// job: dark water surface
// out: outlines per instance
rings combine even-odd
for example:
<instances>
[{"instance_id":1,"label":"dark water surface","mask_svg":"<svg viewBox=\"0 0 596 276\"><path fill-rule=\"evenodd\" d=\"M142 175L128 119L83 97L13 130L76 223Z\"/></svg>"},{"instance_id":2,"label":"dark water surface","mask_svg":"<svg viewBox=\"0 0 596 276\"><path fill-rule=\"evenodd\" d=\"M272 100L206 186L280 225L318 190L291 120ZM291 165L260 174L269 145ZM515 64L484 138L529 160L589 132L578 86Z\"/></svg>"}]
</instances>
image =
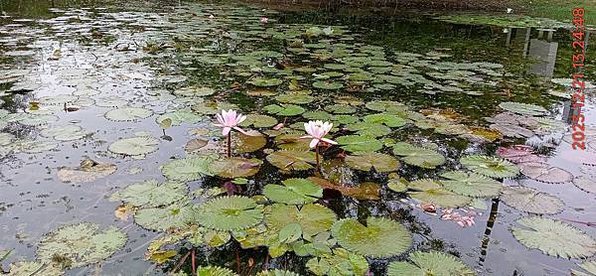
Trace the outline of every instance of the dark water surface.
<instances>
[{"instance_id":1,"label":"dark water surface","mask_svg":"<svg viewBox=\"0 0 596 276\"><path fill-rule=\"evenodd\" d=\"M372 113L363 105L374 100L399 101L417 113L430 108L457 111L458 125L490 127L485 118L503 111L498 105L503 102L521 102L546 107L548 116L561 124L529 138L504 137L493 142L480 142L415 126L412 122L377 138L386 144L380 152L392 154L391 146L396 140L434 146L448 161L436 169L423 169L403 163L397 174L411 180L426 178L438 179L441 171L465 169L457 163L461 156L474 153L494 156L497 147L526 143L547 157L546 163L579 177L596 181L596 114L592 88L587 91L585 108L587 144L585 152L570 149L570 100L549 94L550 90L565 92L565 87L554 83L569 76L572 51L568 31L459 25L437 21L427 16L389 18L372 15L355 16L313 12L278 12L238 5L142 1L32 1L0 0L0 111L33 114L4 122L0 113L0 134L9 132L11 139L0 147L0 250L13 250L1 264L5 271L15 261L36 259L36 249L43 235L63 225L92 222L104 227L113 225L128 235L127 244L104 262L66 271L66 275L155 275L167 273L188 250L183 244L175 247L179 255L161 266L144 259L150 241L164 233L142 229L129 218L123 221L113 215L121 202L109 201L110 195L128 185L150 179L166 180L159 167L172 159L186 157L185 143L198 136L211 141L213 151L222 153L224 140L212 123L215 109L235 107L245 113L268 114L262 107L279 102L275 95L287 92L292 75L304 89L313 89L314 102L298 104L310 111L321 110L334 103L351 102L358 110L352 118ZM466 228L421 210L418 202L386 188L387 173L363 173L343 166L347 186L369 181L381 184L380 200L358 200L347 196L320 200L341 218L353 217L363 221L369 216L389 217L402 223L413 233L414 243L409 251L433 249L454 254L480 275L568 275L583 260L552 257L524 246L514 238L510 230L519 218L534 215L509 207L497 198L476 200L476 224ZM522 185L553 195L566 204L562 211L544 217L594 223L596 215L595 194L580 189L570 181L551 185L522 175L502 181L507 186ZM354 81L337 91L312 88L313 73L275 69L279 67L293 68L312 67L324 74L323 64L343 59L338 54L343 48L356 57L384 54L381 62L369 68L364 81ZM63 183L56 175L61 167L77 167L84 158L117 165L115 173L87 183ZM264 160L268 149L245 155L263 159L261 170L244 189L247 196L258 195L264 185L292 177L310 177L313 170L286 175ZM108 146L119 139L147 135L160 139L156 150L144 156L125 156L108 151ZM198 255L199 265L218 265L235 270L235 241L215 249L202 248ZM189 110L201 118L166 129L169 142L156 120L160 114L177 110ZM119 106L143 107L153 114L131 121L108 120L103 114ZM307 274L306 259L290 253L268 261L269 266ZM44 129L77 125L87 134L64 142L43 134ZM274 97L245 82L263 75L284 79L284 84L270 90ZM186 97L172 93L191 84L213 88L216 93L200 97ZM447 73L464 70L453 64L469 64L484 62L491 72L454 76ZM387 259L368 259L374 275L384 275L388 261L407 260L407 253ZM403 66L414 66L422 80L409 76L395 80L388 78L387 67L407 71ZM222 186L225 180L215 176L188 183L190 190ZM337 36L292 36L295 32L306 33L312 26L331 27ZM265 263L265 251L240 250L243 267L251 256L261 268ZM588 42L587 79L595 81L593 45L593 36ZM304 117L272 115L288 129L293 123L307 121ZM267 49L284 55L265 53L262 58L252 60L236 58ZM596 229L585 224L571 223L594 238ZM342 151L334 148L325 155L329 161ZM296 37L306 40L301 51L293 43ZM351 133L343 129L330 136L336 138ZM272 137L265 147L278 149ZM40 110L33 110L31 102L40 102ZM47 147L36 148L26 145L47 143ZM65 113L64 104L78 109ZM259 23L260 17L269 17L269 23ZM476 84L469 80L479 76Z\"/></svg>"}]
</instances>

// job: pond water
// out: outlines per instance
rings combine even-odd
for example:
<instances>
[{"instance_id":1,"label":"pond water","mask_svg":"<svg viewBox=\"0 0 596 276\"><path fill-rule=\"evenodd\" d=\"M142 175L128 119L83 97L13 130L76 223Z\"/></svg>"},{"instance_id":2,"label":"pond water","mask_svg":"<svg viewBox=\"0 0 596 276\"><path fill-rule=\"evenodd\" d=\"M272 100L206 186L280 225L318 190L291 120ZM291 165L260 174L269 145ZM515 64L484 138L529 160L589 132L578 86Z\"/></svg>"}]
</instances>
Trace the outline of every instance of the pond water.
<instances>
[{"instance_id":1,"label":"pond water","mask_svg":"<svg viewBox=\"0 0 596 276\"><path fill-rule=\"evenodd\" d=\"M542 275L595 275L596 114L592 84L586 83L584 150L572 150L571 72L572 38L562 24L540 21L492 21L492 25L458 23L435 14L394 16L317 12L287 12L235 4L141 1L79 2L75 1L0 1L0 258L2 270L13 275L159 275L175 272L191 274L193 254L204 275L251 275L267 270L274 275L310 275L411 275L427 270L439 275ZM227 145L214 116L223 109L234 109L249 116L240 126L252 135L232 131L232 158L226 158ZM313 119L335 124L327 136L339 145L320 144L321 168L317 170L315 150L310 150L303 124ZM588 51L584 73L588 82L595 79L593 37L585 39Z\"/></svg>"}]
</instances>

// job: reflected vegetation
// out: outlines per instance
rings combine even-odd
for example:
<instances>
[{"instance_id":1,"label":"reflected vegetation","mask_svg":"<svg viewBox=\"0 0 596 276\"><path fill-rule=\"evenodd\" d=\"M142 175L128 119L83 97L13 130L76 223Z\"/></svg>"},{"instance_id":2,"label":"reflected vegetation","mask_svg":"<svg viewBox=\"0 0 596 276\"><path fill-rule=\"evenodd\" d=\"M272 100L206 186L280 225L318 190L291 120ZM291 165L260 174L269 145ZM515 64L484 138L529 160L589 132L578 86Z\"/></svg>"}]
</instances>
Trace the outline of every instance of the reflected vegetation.
<instances>
[{"instance_id":1,"label":"reflected vegetation","mask_svg":"<svg viewBox=\"0 0 596 276\"><path fill-rule=\"evenodd\" d=\"M438 275L566 275L572 270L594 274L595 232L593 226L596 154L594 97L586 98L586 151L572 151L570 144L570 39L563 23L525 18L524 25L503 16L443 17L428 18L277 11L240 5L187 2L25 1L0 1L0 230L0 260L2 270L14 275L134 275L138 274L219 275L415 275L428 270ZM587 56L587 95L594 95L593 53Z\"/></svg>"}]
</instances>

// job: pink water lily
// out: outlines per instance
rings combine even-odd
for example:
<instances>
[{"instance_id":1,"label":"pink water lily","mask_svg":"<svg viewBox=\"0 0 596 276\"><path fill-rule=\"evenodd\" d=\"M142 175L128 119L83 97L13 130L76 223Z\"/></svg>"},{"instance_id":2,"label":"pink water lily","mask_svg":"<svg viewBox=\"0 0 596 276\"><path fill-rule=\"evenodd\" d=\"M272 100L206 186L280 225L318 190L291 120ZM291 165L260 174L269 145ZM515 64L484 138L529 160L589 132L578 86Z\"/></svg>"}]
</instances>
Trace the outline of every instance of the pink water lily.
<instances>
[{"instance_id":1,"label":"pink water lily","mask_svg":"<svg viewBox=\"0 0 596 276\"><path fill-rule=\"evenodd\" d=\"M334 124L327 122L323 122L319 120L317 121L309 121L308 123L304 123L305 130L310 135L303 136L300 138L308 138L313 140L310 143L310 148L314 148L322 141L331 144L338 144L334 141L323 137L330 131Z\"/></svg>"},{"instance_id":2,"label":"pink water lily","mask_svg":"<svg viewBox=\"0 0 596 276\"><path fill-rule=\"evenodd\" d=\"M216 114L217 121L220 123L214 125L222 128L222 135L227 136L233 128L234 129L244 134L247 132L238 127L238 124L242 123L246 118L246 116L236 112L236 111L231 109L227 111L222 110L221 114Z\"/></svg>"},{"instance_id":3,"label":"pink water lily","mask_svg":"<svg viewBox=\"0 0 596 276\"><path fill-rule=\"evenodd\" d=\"M268 23L268 20L270 20L266 17L261 17L260 20L261 23Z\"/></svg>"}]
</instances>

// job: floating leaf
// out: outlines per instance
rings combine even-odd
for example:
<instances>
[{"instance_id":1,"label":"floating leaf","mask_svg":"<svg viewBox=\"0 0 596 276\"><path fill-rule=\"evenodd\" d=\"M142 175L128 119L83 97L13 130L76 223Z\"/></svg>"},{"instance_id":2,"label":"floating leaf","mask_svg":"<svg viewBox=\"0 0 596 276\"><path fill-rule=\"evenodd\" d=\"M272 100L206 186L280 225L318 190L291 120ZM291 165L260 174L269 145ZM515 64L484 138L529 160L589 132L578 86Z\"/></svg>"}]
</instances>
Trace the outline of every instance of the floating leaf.
<instances>
[{"instance_id":1,"label":"floating leaf","mask_svg":"<svg viewBox=\"0 0 596 276\"><path fill-rule=\"evenodd\" d=\"M189 87L184 87L176 90L172 93L175 95L187 97L198 97L207 96L211 95L215 93L215 90L211 88L207 87L191 86L187 86Z\"/></svg>"},{"instance_id":2,"label":"floating leaf","mask_svg":"<svg viewBox=\"0 0 596 276\"><path fill-rule=\"evenodd\" d=\"M86 159L82 161L80 166L76 168L72 168L62 167L58 169L57 175L60 181L64 182L79 183L83 183L92 182L100 178L102 178L112 174L117 170L117 166L113 164L103 163L99 163L94 161L90 159Z\"/></svg>"},{"instance_id":3,"label":"floating leaf","mask_svg":"<svg viewBox=\"0 0 596 276\"><path fill-rule=\"evenodd\" d=\"M325 189L330 189L339 191L343 195L352 197L361 200L379 200L380 187L377 183L369 182L364 182L357 186L348 186L334 183L325 179L320 178L316 177L309 177L308 179Z\"/></svg>"},{"instance_id":4,"label":"floating leaf","mask_svg":"<svg viewBox=\"0 0 596 276\"><path fill-rule=\"evenodd\" d=\"M277 119L273 117L267 115L255 114L248 114L246 120L241 123L240 125L245 127L252 126L256 128L261 128L272 127L278 123Z\"/></svg>"},{"instance_id":5,"label":"floating leaf","mask_svg":"<svg viewBox=\"0 0 596 276\"><path fill-rule=\"evenodd\" d=\"M306 151L296 151L283 150L270 153L266 158L269 162L276 167L284 171L297 170L307 170L313 168L312 164L316 164L315 154L314 152Z\"/></svg>"},{"instance_id":6,"label":"floating leaf","mask_svg":"<svg viewBox=\"0 0 596 276\"><path fill-rule=\"evenodd\" d=\"M291 104L280 105L276 105L272 104L264 107L264 110L271 114L274 114L282 116L294 116L299 115L305 112L305 109L299 106Z\"/></svg>"},{"instance_id":7,"label":"floating leaf","mask_svg":"<svg viewBox=\"0 0 596 276\"><path fill-rule=\"evenodd\" d=\"M238 276L234 272L226 268L219 267L213 266L209 266L203 267L201 266L197 268L197 275L204 276Z\"/></svg>"},{"instance_id":8,"label":"floating leaf","mask_svg":"<svg viewBox=\"0 0 596 276\"><path fill-rule=\"evenodd\" d=\"M61 270L57 264L51 263L47 263L35 261L21 261L10 264L9 269L8 276L27 276L38 275L57 276L64 275L64 271Z\"/></svg>"},{"instance_id":9,"label":"floating leaf","mask_svg":"<svg viewBox=\"0 0 596 276\"><path fill-rule=\"evenodd\" d=\"M268 270L259 272L256 276L300 276L300 274L285 270L275 269L271 270Z\"/></svg>"},{"instance_id":10,"label":"floating leaf","mask_svg":"<svg viewBox=\"0 0 596 276\"><path fill-rule=\"evenodd\" d=\"M475 172L489 177L496 178L508 178L517 176L519 173L519 168L510 162L500 158L488 156L478 155L468 155L470 156L465 156L460 159L460 163L465 167Z\"/></svg>"},{"instance_id":11,"label":"floating leaf","mask_svg":"<svg viewBox=\"0 0 596 276\"><path fill-rule=\"evenodd\" d=\"M513 236L521 243L527 247L533 249L537 249L548 255L557 257L570 258L583 258L593 256L596 252L596 241L590 236L569 224L547 218L535 217L520 218L517 222L522 227L512 227Z\"/></svg>"},{"instance_id":12,"label":"floating leaf","mask_svg":"<svg viewBox=\"0 0 596 276\"><path fill-rule=\"evenodd\" d=\"M214 174L210 169L210 165L214 158L207 156L198 156L194 157L188 157L181 159L171 161L165 164L161 169L162 172L168 179L178 181L194 181L199 179L206 175L212 176Z\"/></svg>"},{"instance_id":13,"label":"floating leaf","mask_svg":"<svg viewBox=\"0 0 596 276\"><path fill-rule=\"evenodd\" d=\"M581 189L581 190L585 191L589 193L596 194L596 181L590 179L585 177L578 177L573 180L574 185Z\"/></svg>"},{"instance_id":14,"label":"floating leaf","mask_svg":"<svg viewBox=\"0 0 596 276\"><path fill-rule=\"evenodd\" d=\"M142 227L150 230L165 231L171 229L179 229L187 227L187 225L196 221L196 215L197 213L194 207L183 202L179 203L175 203L166 207L150 208L141 209L136 212L134 216L135 222Z\"/></svg>"},{"instance_id":15,"label":"floating leaf","mask_svg":"<svg viewBox=\"0 0 596 276\"><path fill-rule=\"evenodd\" d=\"M345 160L346 164L352 168L359 170L366 171L370 171L374 167L375 171L380 172L387 172L396 171L400 166L400 162L393 157L389 155L380 153L361 153L354 155L346 156Z\"/></svg>"},{"instance_id":16,"label":"floating leaf","mask_svg":"<svg viewBox=\"0 0 596 276\"><path fill-rule=\"evenodd\" d=\"M313 237L318 234L330 230L337 219L336 214L330 209L321 205L315 204L307 204L299 208L295 206L276 203L265 208L265 223L272 231L279 231L289 225L294 224L300 225L303 235L307 238Z\"/></svg>"},{"instance_id":17,"label":"floating leaf","mask_svg":"<svg viewBox=\"0 0 596 276\"><path fill-rule=\"evenodd\" d=\"M376 137L374 138L379 137L387 135L391 133L391 129L388 127L384 125L380 124L374 124L363 122L356 122L358 123L350 124L347 126L348 130L353 131L357 131L357 134L361 136Z\"/></svg>"},{"instance_id":18,"label":"floating leaf","mask_svg":"<svg viewBox=\"0 0 596 276\"><path fill-rule=\"evenodd\" d=\"M409 183L410 182L405 179L401 177L396 177L398 178L390 178L387 184L387 187L391 190L395 192L401 193L402 192L406 192L408 188Z\"/></svg>"},{"instance_id":19,"label":"floating leaf","mask_svg":"<svg viewBox=\"0 0 596 276\"><path fill-rule=\"evenodd\" d=\"M101 232L98 225L90 223L80 223L82 224L69 225L61 227L43 237L39 244L37 251L38 258L46 263L56 259L61 259L68 264L67 266L72 268L85 266L91 264L103 261L122 248L125 244L127 240L126 235L115 227L110 227Z\"/></svg>"},{"instance_id":20,"label":"floating leaf","mask_svg":"<svg viewBox=\"0 0 596 276\"><path fill-rule=\"evenodd\" d=\"M557 197L526 187L518 186L516 187L507 187L503 189L501 200L509 206L521 211L538 214L555 214L561 212L564 208L565 204Z\"/></svg>"},{"instance_id":21,"label":"floating leaf","mask_svg":"<svg viewBox=\"0 0 596 276\"><path fill-rule=\"evenodd\" d=\"M184 148L187 153L194 153L199 151L208 144L208 141L203 139L197 138L196 138L188 141Z\"/></svg>"},{"instance_id":22,"label":"floating leaf","mask_svg":"<svg viewBox=\"0 0 596 276\"><path fill-rule=\"evenodd\" d=\"M119 108L108 111L103 115L109 120L118 122L125 121L136 121L140 119L144 119L152 115L153 115L153 111L145 108L129 107L122 107L124 108Z\"/></svg>"},{"instance_id":23,"label":"floating leaf","mask_svg":"<svg viewBox=\"0 0 596 276\"><path fill-rule=\"evenodd\" d=\"M581 272L583 271L572 270L571 273L572 276L592 276L596 275L596 261L586 261L579 265L583 270L587 271L587 273Z\"/></svg>"},{"instance_id":24,"label":"floating leaf","mask_svg":"<svg viewBox=\"0 0 596 276\"><path fill-rule=\"evenodd\" d=\"M457 194L451 192L443 188L439 182L431 179L419 179L421 180L411 181L408 187L415 191L407 192L411 197L419 200L424 203L431 203L442 207L449 208L461 207L466 205L471 202L471 198Z\"/></svg>"},{"instance_id":25,"label":"floating leaf","mask_svg":"<svg viewBox=\"0 0 596 276\"><path fill-rule=\"evenodd\" d=\"M257 204L254 200L246 197L238 196L227 196L213 199L205 203L200 206L196 218L198 222L206 227L222 231L246 229L259 223L263 218L263 210L261 206Z\"/></svg>"},{"instance_id":26,"label":"floating leaf","mask_svg":"<svg viewBox=\"0 0 596 276\"><path fill-rule=\"evenodd\" d=\"M287 94L282 94L275 97L275 99L279 102L285 103L300 104L307 104L313 102L315 98L312 96L305 93L285 93Z\"/></svg>"},{"instance_id":27,"label":"floating leaf","mask_svg":"<svg viewBox=\"0 0 596 276\"><path fill-rule=\"evenodd\" d=\"M232 144L234 152L241 153L248 153L257 151L264 147L267 143L267 139L262 135L247 135L242 133L238 133L232 137Z\"/></svg>"},{"instance_id":28,"label":"floating leaf","mask_svg":"<svg viewBox=\"0 0 596 276\"><path fill-rule=\"evenodd\" d=\"M280 85L284 82L283 81L279 79L271 78L257 78L259 77L251 79L246 83L259 87L272 87Z\"/></svg>"},{"instance_id":29,"label":"floating leaf","mask_svg":"<svg viewBox=\"0 0 596 276\"><path fill-rule=\"evenodd\" d=\"M380 113L378 114L373 114L367 115L364 117L364 121L368 123L375 124L383 124L388 126L389 127L400 127L405 125L408 121L405 119L397 115L395 115L384 113Z\"/></svg>"},{"instance_id":30,"label":"floating leaf","mask_svg":"<svg viewBox=\"0 0 596 276\"><path fill-rule=\"evenodd\" d=\"M132 156L135 156L147 154L154 152L158 149L159 140L152 137L146 136L140 136L138 137L127 138L121 139L111 144L108 148L108 150L114 153Z\"/></svg>"},{"instance_id":31,"label":"floating leaf","mask_svg":"<svg viewBox=\"0 0 596 276\"><path fill-rule=\"evenodd\" d=\"M377 111L386 112L393 114L407 110L407 106L401 103L393 101L371 101L366 104L367 108L371 110Z\"/></svg>"},{"instance_id":32,"label":"floating leaf","mask_svg":"<svg viewBox=\"0 0 596 276\"><path fill-rule=\"evenodd\" d=\"M533 149L531 146L523 145L515 145L508 147L498 147L496 154L505 159L514 163L533 162L546 162L547 157L540 156L533 153Z\"/></svg>"},{"instance_id":33,"label":"floating leaf","mask_svg":"<svg viewBox=\"0 0 596 276\"><path fill-rule=\"evenodd\" d=\"M518 164L522 174L532 179L543 182L552 184L570 182L573 180L573 175L569 172L557 167L553 167L546 163L536 162L526 162Z\"/></svg>"},{"instance_id":34,"label":"floating leaf","mask_svg":"<svg viewBox=\"0 0 596 276\"><path fill-rule=\"evenodd\" d=\"M313 82L312 85L315 88L325 90L338 90L343 88L344 86L342 83L334 81L315 81L317 82Z\"/></svg>"},{"instance_id":35,"label":"floating leaf","mask_svg":"<svg viewBox=\"0 0 596 276\"><path fill-rule=\"evenodd\" d=\"M345 150L356 153L367 152L372 152L382 149L383 145L380 141L372 137L356 135L348 135L346 136L339 137L335 140L341 145L341 148Z\"/></svg>"},{"instance_id":36,"label":"floating leaf","mask_svg":"<svg viewBox=\"0 0 596 276\"><path fill-rule=\"evenodd\" d=\"M428 252L423 252L418 251L411 253L409 257L411 262L404 261L400 262L395 261L390 263L387 269L387 275L391 276L429 275L454 276L473 276L477 274L462 262L462 261L451 255L441 252L434 251Z\"/></svg>"},{"instance_id":37,"label":"floating leaf","mask_svg":"<svg viewBox=\"0 0 596 276\"><path fill-rule=\"evenodd\" d=\"M389 257L403 253L412 245L412 237L406 228L400 224L390 219L374 217L367 218L367 226L363 225L355 219L342 219L335 223L332 228L332 234L337 240L339 245L353 252L367 256L374 257Z\"/></svg>"},{"instance_id":38,"label":"floating leaf","mask_svg":"<svg viewBox=\"0 0 596 276\"><path fill-rule=\"evenodd\" d=\"M162 184L156 180L152 179L147 181L132 184L126 187L126 188L111 195L110 200L113 201L122 201L138 207L156 207L169 205L182 200L186 197L187 187L184 183L172 181L168 181Z\"/></svg>"},{"instance_id":39,"label":"floating leaf","mask_svg":"<svg viewBox=\"0 0 596 276\"><path fill-rule=\"evenodd\" d=\"M547 110L540 106L529 104L514 102L503 102L498 105L503 109L512 112L525 115L536 116L540 116L545 115L549 112Z\"/></svg>"},{"instance_id":40,"label":"floating leaf","mask_svg":"<svg viewBox=\"0 0 596 276\"><path fill-rule=\"evenodd\" d=\"M64 125L66 126L54 127L48 128L41 131L40 134L45 137L52 138L59 141L68 141L77 140L83 138L89 134L88 132L83 130L80 126L72 125Z\"/></svg>"},{"instance_id":41,"label":"floating leaf","mask_svg":"<svg viewBox=\"0 0 596 276\"><path fill-rule=\"evenodd\" d=\"M265 186L263 192L266 197L275 202L290 204L302 204L314 202L323 196L323 191L319 186L307 179L292 178L282 181L283 186L271 184Z\"/></svg>"},{"instance_id":42,"label":"floating leaf","mask_svg":"<svg viewBox=\"0 0 596 276\"><path fill-rule=\"evenodd\" d=\"M204 118L202 116L189 110L178 110L161 115L156 118L156 122L160 125L162 129L167 129L167 123L169 119L170 125L177 126L183 123L193 124L197 123ZM166 123L163 122L166 121Z\"/></svg>"},{"instance_id":43,"label":"floating leaf","mask_svg":"<svg viewBox=\"0 0 596 276\"><path fill-rule=\"evenodd\" d=\"M234 157L230 158L219 159L214 161L209 165L209 171L218 176L225 178L229 178L246 177L251 176L255 174L259 171L262 161L255 158L249 159L238 157Z\"/></svg>"},{"instance_id":44,"label":"floating leaf","mask_svg":"<svg viewBox=\"0 0 596 276\"><path fill-rule=\"evenodd\" d=\"M403 142L397 142L393 147L393 152L397 155L402 156L403 161L408 164L424 168L432 169L446 162L445 157L438 152L431 149L415 146L411 144Z\"/></svg>"},{"instance_id":45,"label":"floating leaf","mask_svg":"<svg viewBox=\"0 0 596 276\"><path fill-rule=\"evenodd\" d=\"M470 172L470 173L459 171L452 171L441 174L441 177L447 178L449 180L441 180L442 185L448 190L462 195L474 197L494 197L498 196L502 188L502 184L497 181L479 174Z\"/></svg>"},{"instance_id":46,"label":"floating leaf","mask_svg":"<svg viewBox=\"0 0 596 276\"><path fill-rule=\"evenodd\" d=\"M306 267L313 273L318 276L327 275L339 276L340 275L366 275L369 270L369 266L367 260L362 256L348 251L342 248L334 248L332 254L327 253L313 258L306 263Z\"/></svg>"}]
</instances>

